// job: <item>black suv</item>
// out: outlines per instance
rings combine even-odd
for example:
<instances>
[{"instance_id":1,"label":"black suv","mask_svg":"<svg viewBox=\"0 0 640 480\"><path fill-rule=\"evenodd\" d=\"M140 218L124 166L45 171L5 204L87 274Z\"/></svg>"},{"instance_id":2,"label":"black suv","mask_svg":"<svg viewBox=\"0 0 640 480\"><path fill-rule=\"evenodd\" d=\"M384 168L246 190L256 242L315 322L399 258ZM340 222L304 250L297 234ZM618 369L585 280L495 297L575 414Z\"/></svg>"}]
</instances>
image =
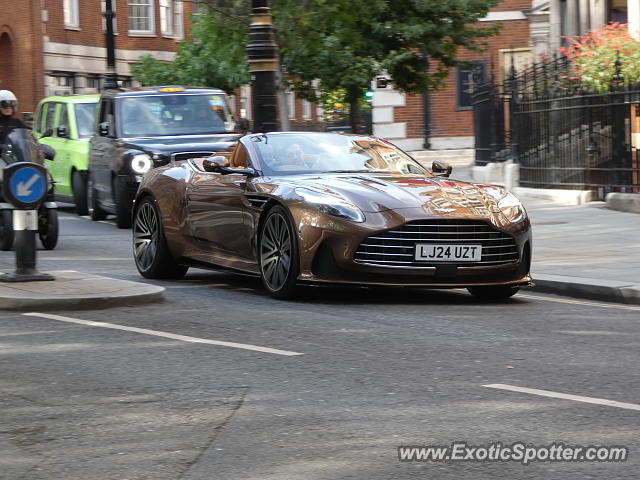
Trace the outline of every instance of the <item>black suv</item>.
<instances>
[{"instance_id":1,"label":"black suv","mask_svg":"<svg viewBox=\"0 0 640 480\"><path fill-rule=\"evenodd\" d=\"M144 173L150 169L175 161L208 155L213 152L224 150L240 136L234 133L235 123L229 111L224 92L216 89L181 87L142 87L123 91L108 91L101 95L96 115L97 123L95 134L91 139L89 158L90 196L93 209L92 220L102 220L110 213L115 214L118 228L129 228L131 224L131 211L133 198Z\"/></svg>"}]
</instances>

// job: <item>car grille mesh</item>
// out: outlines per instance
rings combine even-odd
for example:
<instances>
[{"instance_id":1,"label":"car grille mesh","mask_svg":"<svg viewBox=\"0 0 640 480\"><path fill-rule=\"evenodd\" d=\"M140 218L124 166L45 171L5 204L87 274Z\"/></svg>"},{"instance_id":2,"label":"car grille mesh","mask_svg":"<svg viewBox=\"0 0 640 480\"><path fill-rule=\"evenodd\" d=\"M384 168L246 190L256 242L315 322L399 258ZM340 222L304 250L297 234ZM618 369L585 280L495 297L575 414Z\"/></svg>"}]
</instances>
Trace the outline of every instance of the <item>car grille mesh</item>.
<instances>
[{"instance_id":1,"label":"car grille mesh","mask_svg":"<svg viewBox=\"0 0 640 480\"><path fill-rule=\"evenodd\" d=\"M455 264L461 266L491 266L507 264L517 262L519 257L516 243L513 237L495 228L489 224L481 221L454 219L435 219L408 222L401 227L376 234L367 238L361 243L354 256L354 261L363 264L401 268L423 268L446 264ZM434 244L482 244L482 250L481 261L471 262L458 261L444 262L432 262L415 260L415 247L417 243Z\"/></svg>"}]
</instances>

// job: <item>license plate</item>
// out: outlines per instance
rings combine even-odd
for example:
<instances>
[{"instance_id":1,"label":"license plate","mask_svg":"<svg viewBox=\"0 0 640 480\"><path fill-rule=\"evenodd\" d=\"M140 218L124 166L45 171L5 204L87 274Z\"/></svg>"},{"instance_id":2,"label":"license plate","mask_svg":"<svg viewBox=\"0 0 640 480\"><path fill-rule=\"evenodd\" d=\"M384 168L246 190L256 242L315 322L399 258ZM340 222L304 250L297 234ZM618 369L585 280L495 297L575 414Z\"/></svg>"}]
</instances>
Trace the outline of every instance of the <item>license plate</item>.
<instances>
[{"instance_id":1,"label":"license plate","mask_svg":"<svg viewBox=\"0 0 640 480\"><path fill-rule=\"evenodd\" d=\"M416 244L415 259L419 261L460 261L475 262L481 260L482 250L482 245L478 244L459 245L443 244Z\"/></svg>"}]
</instances>

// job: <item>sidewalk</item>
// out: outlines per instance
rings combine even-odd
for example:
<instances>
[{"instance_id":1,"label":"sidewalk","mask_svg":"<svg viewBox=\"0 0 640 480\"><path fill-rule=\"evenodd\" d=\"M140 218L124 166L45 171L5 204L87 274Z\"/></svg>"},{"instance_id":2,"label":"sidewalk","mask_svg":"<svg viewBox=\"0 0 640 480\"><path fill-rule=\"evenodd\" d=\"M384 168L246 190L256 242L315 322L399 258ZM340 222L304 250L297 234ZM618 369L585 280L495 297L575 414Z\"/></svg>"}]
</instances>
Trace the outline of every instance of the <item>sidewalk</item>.
<instances>
[{"instance_id":1,"label":"sidewalk","mask_svg":"<svg viewBox=\"0 0 640 480\"><path fill-rule=\"evenodd\" d=\"M533 224L533 252L532 275L536 286L534 290L590 299L640 304L640 214L609 210L604 202L592 202L577 206L567 206L521 196ZM452 179L471 181L470 166L461 164L453 167Z\"/></svg>"},{"instance_id":2,"label":"sidewalk","mask_svg":"<svg viewBox=\"0 0 640 480\"><path fill-rule=\"evenodd\" d=\"M98 309L163 301L164 288L159 286L95 275L69 270L46 271L55 278L51 281L11 282L0 282L0 309L16 310L49 309ZM5 269L3 273L13 272Z\"/></svg>"},{"instance_id":3,"label":"sidewalk","mask_svg":"<svg viewBox=\"0 0 640 480\"><path fill-rule=\"evenodd\" d=\"M579 206L561 206L525 199L523 201L532 220L533 230L533 257L532 274L538 290L589 298L640 304L640 214L609 210L604 202L593 202Z\"/></svg>"}]
</instances>

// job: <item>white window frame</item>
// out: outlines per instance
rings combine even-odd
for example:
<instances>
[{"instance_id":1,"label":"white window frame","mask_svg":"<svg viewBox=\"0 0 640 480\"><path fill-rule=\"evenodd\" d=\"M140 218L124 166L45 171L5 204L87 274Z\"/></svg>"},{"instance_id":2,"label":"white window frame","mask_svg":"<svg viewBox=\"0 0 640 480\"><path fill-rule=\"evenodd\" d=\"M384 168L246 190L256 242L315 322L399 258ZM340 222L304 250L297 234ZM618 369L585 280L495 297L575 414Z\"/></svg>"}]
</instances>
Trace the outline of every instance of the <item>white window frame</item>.
<instances>
[{"instance_id":1,"label":"white window frame","mask_svg":"<svg viewBox=\"0 0 640 480\"><path fill-rule=\"evenodd\" d=\"M302 104L302 119L307 121L312 119L312 105L310 101L303 99Z\"/></svg>"},{"instance_id":2,"label":"white window frame","mask_svg":"<svg viewBox=\"0 0 640 480\"><path fill-rule=\"evenodd\" d=\"M116 8L116 4L117 4L116 0L112 0L112 11L114 12L113 25L113 30L114 34L117 34L117 23ZM102 20L103 31L106 31L106 19L104 18L104 14L106 10L106 0L101 0L101 4Z\"/></svg>"},{"instance_id":3,"label":"white window frame","mask_svg":"<svg viewBox=\"0 0 640 480\"><path fill-rule=\"evenodd\" d=\"M174 35L177 40L184 38L184 19L183 0L176 0L174 8Z\"/></svg>"},{"instance_id":4,"label":"white window frame","mask_svg":"<svg viewBox=\"0 0 640 480\"><path fill-rule=\"evenodd\" d=\"M288 112L287 111L289 119L295 119L296 112L295 109L295 99L296 101L295 95L293 91L288 90L285 92L286 96L286 104Z\"/></svg>"},{"instance_id":5,"label":"white window frame","mask_svg":"<svg viewBox=\"0 0 640 480\"><path fill-rule=\"evenodd\" d=\"M175 9L175 2L172 0L159 0L160 18L160 23L161 35L165 37L171 37L174 35Z\"/></svg>"},{"instance_id":6,"label":"white window frame","mask_svg":"<svg viewBox=\"0 0 640 480\"><path fill-rule=\"evenodd\" d=\"M130 36L155 36L155 4L154 0L128 0L127 4L128 8L129 27L128 34ZM143 6L146 5L149 9L149 22L150 28L147 30L137 30L131 29L131 15L129 15L131 10L132 3Z\"/></svg>"},{"instance_id":7,"label":"white window frame","mask_svg":"<svg viewBox=\"0 0 640 480\"><path fill-rule=\"evenodd\" d=\"M63 9L64 25L65 29L80 29L79 13L79 9L78 0L64 0L63 5Z\"/></svg>"}]
</instances>

